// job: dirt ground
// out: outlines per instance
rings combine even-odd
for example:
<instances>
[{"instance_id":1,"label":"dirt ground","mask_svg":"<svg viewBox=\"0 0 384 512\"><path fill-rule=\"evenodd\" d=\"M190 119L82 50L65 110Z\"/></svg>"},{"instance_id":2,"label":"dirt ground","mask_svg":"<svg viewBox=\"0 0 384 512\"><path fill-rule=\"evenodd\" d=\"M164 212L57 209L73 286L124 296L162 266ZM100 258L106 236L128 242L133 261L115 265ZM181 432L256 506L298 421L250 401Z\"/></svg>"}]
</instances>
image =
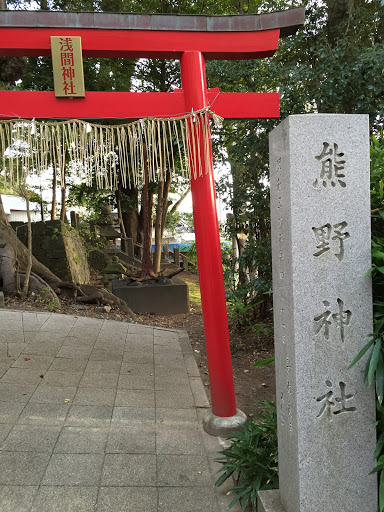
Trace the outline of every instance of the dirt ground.
<instances>
[{"instance_id":1,"label":"dirt ground","mask_svg":"<svg viewBox=\"0 0 384 512\"><path fill-rule=\"evenodd\" d=\"M259 409L258 402L267 399L274 399L275 393L274 364L259 368L250 367L256 362L273 356L273 335L254 338L250 333L231 330L230 340L237 407L243 411L251 418ZM137 316L137 322L144 324L168 328L183 329L187 330L204 385L209 389L209 374L206 355L203 322L201 306L194 302L191 306L190 312L186 314L164 315L151 314ZM122 321L127 321L127 316L118 309L111 309L107 306L87 305L77 305L67 301L63 301L61 311L49 309L46 304L36 301L36 297L30 297L22 302L18 297L7 296L5 300L5 306L10 309L36 310L40 311L49 310L71 315L84 316ZM198 276L187 271L178 276L198 284ZM97 284L99 275L93 274L93 284Z\"/></svg>"}]
</instances>

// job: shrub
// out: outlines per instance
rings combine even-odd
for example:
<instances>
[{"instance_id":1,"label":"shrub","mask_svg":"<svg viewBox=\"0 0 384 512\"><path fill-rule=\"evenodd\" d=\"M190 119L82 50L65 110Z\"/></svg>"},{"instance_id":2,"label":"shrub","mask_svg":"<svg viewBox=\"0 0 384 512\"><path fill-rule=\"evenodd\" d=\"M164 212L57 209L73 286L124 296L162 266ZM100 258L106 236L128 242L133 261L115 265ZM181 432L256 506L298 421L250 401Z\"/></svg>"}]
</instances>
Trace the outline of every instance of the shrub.
<instances>
[{"instance_id":1,"label":"shrub","mask_svg":"<svg viewBox=\"0 0 384 512\"><path fill-rule=\"evenodd\" d=\"M277 436L277 418L275 402L265 401L261 403L264 410L251 421L247 421L242 427L242 431L236 431L230 438L232 442L229 448L219 453L223 456L215 460L223 465L219 472L220 476L214 485L220 486L229 478L233 477L235 485L229 489L236 495L229 505L229 509L239 501L244 512L249 505L253 511L257 511L257 498L259 491L278 488L278 474L277 461L278 457Z\"/></svg>"}]
</instances>

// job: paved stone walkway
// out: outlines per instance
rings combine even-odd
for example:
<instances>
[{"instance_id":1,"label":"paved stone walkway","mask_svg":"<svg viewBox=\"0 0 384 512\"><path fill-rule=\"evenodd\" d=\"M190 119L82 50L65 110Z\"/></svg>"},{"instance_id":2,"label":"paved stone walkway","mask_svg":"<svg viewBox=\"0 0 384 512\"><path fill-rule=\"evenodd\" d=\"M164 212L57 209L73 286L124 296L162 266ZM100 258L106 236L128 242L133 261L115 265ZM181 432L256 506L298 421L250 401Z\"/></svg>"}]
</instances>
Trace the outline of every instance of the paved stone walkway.
<instances>
[{"instance_id":1,"label":"paved stone walkway","mask_svg":"<svg viewBox=\"0 0 384 512\"><path fill-rule=\"evenodd\" d=\"M212 461L220 447L218 441L202 432L201 419L208 404L205 392L186 333L127 323L64 315L0 310L0 512L122 512L216 512L224 509L228 501L225 491L215 492L213 484L217 467Z\"/></svg>"}]
</instances>

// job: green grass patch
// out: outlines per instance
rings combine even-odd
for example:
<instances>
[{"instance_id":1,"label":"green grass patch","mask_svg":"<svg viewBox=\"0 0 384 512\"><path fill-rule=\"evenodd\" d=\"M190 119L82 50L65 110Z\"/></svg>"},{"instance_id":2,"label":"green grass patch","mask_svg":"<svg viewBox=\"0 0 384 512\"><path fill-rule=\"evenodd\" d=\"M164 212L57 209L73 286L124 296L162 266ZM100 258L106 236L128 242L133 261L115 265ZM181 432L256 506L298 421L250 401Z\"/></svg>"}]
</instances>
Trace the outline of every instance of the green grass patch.
<instances>
[{"instance_id":1,"label":"green grass patch","mask_svg":"<svg viewBox=\"0 0 384 512\"><path fill-rule=\"evenodd\" d=\"M189 299L191 303L196 305L201 306L201 301L200 288L199 284L189 280L190 279L182 279L187 283L189 290Z\"/></svg>"}]
</instances>

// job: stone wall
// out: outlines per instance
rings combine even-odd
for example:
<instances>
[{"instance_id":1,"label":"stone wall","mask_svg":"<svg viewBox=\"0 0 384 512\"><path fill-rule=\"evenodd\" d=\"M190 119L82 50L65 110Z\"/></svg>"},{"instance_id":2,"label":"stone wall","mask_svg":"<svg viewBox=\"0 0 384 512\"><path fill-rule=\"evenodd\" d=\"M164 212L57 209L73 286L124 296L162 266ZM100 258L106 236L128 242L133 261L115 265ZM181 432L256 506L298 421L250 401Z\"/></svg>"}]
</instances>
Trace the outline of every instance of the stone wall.
<instances>
[{"instance_id":1,"label":"stone wall","mask_svg":"<svg viewBox=\"0 0 384 512\"><path fill-rule=\"evenodd\" d=\"M82 283L88 283L90 278L86 252L83 242L76 230L71 228L59 220L52 221L32 223L32 251L34 256L43 264L62 280ZM20 239L27 246L27 226L25 225L18 228L17 232Z\"/></svg>"}]
</instances>

